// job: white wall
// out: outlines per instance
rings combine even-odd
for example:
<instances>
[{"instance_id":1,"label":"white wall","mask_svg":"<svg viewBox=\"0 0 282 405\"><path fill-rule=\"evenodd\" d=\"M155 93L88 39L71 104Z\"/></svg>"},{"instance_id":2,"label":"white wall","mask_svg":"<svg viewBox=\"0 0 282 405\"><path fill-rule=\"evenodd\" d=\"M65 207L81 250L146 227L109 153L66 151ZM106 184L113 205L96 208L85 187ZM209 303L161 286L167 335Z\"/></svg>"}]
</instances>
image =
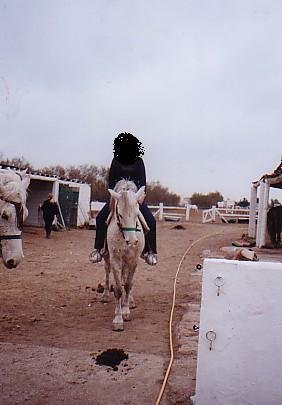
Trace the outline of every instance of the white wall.
<instances>
[{"instance_id":1,"label":"white wall","mask_svg":"<svg viewBox=\"0 0 282 405\"><path fill-rule=\"evenodd\" d=\"M90 185L85 183L86 184L79 184L79 192L78 209L77 226L82 226L86 223L89 223L90 217L90 206L91 190Z\"/></svg>"},{"instance_id":2,"label":"white wall","mask_svg":"<svg viewBox=\"0 0 282 405\"><path fill-rule=\"evenodd\" d=\"M90 205L91 189L89 184L84 183L80 183L58 180L57 178L37 175L31 175L31 181L27 201L27 207L29 211L29 214L25 222L26 225L39 226L44 226L44 223L42 219L42 214L38 213L38 205L48 198L48 193L52 193L54 197L54 200L58 202L59 188L59 184L65 184L78 191L79 191L78 209L77 222L77 226L83 226L86 222L89 223L90 215Z\"/></svg>"},{"instance_id":3,"label":"white wall","mask_svg":"<svg viewBox=\"0 0 282 405\"><path fill-rule=\"evenodd\" d=\"M247 262L217 259L205 259L203 270L202 297L199 337L195 405L202 405L278 405L282 404L282 386L281 382L282 370L282 263L262 262ZM210 351L206 333L210 330L216 331L216 338ZM218 297L215 280L218 276L223 277L224 285L220 288Z\"/></svg>"}]
</instances>

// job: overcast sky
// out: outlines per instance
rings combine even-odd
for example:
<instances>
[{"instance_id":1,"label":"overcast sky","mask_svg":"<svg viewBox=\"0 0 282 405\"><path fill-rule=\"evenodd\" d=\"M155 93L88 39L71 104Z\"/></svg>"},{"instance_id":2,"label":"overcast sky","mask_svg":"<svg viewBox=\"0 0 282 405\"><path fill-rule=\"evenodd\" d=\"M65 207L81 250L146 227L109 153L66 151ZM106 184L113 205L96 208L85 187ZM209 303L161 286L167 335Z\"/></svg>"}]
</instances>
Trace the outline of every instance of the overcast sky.
<instances>
[{"instance_id":1,"label":"overcast sky","mask_svg":"<svg viewBox=\"0 0 282 405\"><path fill-rule=\"evenodd\" d=\"M172 191L188 197L194 192L220 191L226 198L237 199L250 196L250 182L273 170L281 162L282 146L282 0L274 0L47 0L0 0L0 150L6 157L23 156L36 167L58 164L65 165L91 164L108 166L112 158L112 140L121 132L131 132L144 144L147 181L158 180ZM272 196L282 199L282 191Z\"/></svg>"}]
</instances>

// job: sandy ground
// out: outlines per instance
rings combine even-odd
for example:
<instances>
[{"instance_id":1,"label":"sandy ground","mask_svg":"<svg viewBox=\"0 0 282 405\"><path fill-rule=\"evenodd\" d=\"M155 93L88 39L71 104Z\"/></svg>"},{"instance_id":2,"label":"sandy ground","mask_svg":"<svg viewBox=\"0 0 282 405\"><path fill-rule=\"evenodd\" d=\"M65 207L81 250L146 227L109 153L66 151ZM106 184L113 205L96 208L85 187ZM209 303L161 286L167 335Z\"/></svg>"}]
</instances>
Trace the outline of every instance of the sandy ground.
<instances>
[{"instance_id":1,"label":"sandy ground","mask_svg":"<svg viewBox=\"0 0 282 405\"><path fill-rule=\"evenodd\" d=\"M0 358L1 364L0 377L1 383L0 404L104 404L154 404L158 396L169 361L169 323L174 279L180 259L190 244L203 237L191 250L181 266L177 283L176 303L173 321L173 341L175 358L161 404L190 404L190 396L194 394L195 386L198 333L192 327L198 324L201 295L201 271L196 270L196 264L202 263L202 252L209 249L213 258L220 254L220 247L228 245L246 231L246 225L230 224L201 224L200 217L195 214L189 222L176 223L185 229L172 229L177 224L170 222L159 222L157 228L159 264L154 267L147 266L141 259L135 278L134 296L137 306L132 312L132 321L126 323L124 332L115 332L111 330L114 308L114 297L108 305L101 302L101 294L97 292L97 286L104 283L104 270L101 264L92 265L88 260L95 234L93 230L73 230L53 233L50 239L45 239L43 229L26 228L23 237L25 258L16 270L6 270L2 265L0 272L1 293L0 300ZM95 358L104 351L113 348L122 349L128 355L115 372L111 367L96 365Z\"/></svg>"}]
</instances>

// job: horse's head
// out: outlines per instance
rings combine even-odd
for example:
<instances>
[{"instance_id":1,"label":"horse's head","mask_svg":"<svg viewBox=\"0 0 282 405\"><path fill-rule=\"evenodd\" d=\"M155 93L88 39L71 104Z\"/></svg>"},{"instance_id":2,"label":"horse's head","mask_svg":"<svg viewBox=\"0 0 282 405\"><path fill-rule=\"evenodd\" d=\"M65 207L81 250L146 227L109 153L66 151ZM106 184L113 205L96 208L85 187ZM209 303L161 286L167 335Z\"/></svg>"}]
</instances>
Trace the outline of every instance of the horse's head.
<instances>
[{"instance_id":1,"label":"horse's head","mask_svg":"<svg viewBox=\"0 0 282 405\"><path fill-rule=\"evenodd\" d=\"M136 245L138 242L138 238L136 232L141 232L141 226L138 220L139 212L139 201L144 200L145 190L145 186L142 187L137 191L136 185L134 189L131 187L116 188L120 191L117 191L109 189L111 196L115 201L115 212L117 223L122 233L127 244L132 245Z\"/></svg>"},{"instance_id":2,"label":"horse's head","mask_svg":"<svg viewBox=\"0 0 282 405\"><path fill-rule=\"evenodd\" d=\"M22 244L21 236L23 223L28 214L26 206L26 191L30 181L30 176L24 171L18 172L2 169L0 172L0 252L5 266L10 269L16 267L20 262L23 257Z\"/></svg>"}]
</instances>

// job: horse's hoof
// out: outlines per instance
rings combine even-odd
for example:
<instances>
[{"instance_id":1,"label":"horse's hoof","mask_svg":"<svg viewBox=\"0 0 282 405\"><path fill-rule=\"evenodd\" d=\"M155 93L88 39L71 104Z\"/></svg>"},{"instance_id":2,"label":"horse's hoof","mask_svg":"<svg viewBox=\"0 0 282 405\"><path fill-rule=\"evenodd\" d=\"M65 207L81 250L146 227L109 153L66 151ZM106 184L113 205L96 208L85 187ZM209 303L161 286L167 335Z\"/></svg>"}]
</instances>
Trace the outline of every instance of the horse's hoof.
<instances>
[{"instance_id":1,"label":"horse's hoof","mask_svg":"<svg viewBox=\"0 0 282 405\"><path fill-rule=\"evenodd\" d=\"M113 331L123 331L124 329L123 324L117 323L113 323Z\"/></svg>"},{"instance_id":2,"label":"horse's hoof","mask_svg":"<svg viewBox=\"0 0 282 405\"><path fill-rule=\"evenodd\" d=\"M104 303L109 303L110 302L110 298L109 295L103 295L101 299L101 302Z\"/></svg>"},{"instance_id":3,"label":"horse's hoof","mask_svg":"<svg viewBox=\"0 0 282 405\"><path fill-rule=\"evenodd\" d=\"M130 314L123 314L123 320L127 322L130 321L131 321L131 317Z\"/></svg>"}]
</instances>

